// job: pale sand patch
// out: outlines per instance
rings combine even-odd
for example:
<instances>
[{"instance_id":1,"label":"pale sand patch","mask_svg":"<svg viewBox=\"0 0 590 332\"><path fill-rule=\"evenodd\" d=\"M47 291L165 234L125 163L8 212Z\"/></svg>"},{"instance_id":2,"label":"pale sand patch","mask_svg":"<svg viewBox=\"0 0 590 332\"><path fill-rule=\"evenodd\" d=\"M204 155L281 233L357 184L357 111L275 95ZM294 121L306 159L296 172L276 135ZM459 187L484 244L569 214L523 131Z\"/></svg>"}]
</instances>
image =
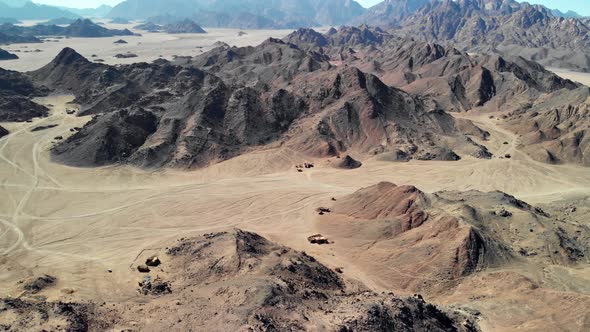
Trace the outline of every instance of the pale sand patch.
<instances>
[{"instance_id":1,"label":"pale sand patch","mask_svg":"<svg viewBox=\"0 0 590 332\"><path fill-rule=\"evenodd\" d=\"M546 68L549 70L553 72L559 76L563 78L569 79L573 81L581 83L587 86L590 86L590 73L578 72L565 69L555 68Z\"/></svg>"}]
</instances>

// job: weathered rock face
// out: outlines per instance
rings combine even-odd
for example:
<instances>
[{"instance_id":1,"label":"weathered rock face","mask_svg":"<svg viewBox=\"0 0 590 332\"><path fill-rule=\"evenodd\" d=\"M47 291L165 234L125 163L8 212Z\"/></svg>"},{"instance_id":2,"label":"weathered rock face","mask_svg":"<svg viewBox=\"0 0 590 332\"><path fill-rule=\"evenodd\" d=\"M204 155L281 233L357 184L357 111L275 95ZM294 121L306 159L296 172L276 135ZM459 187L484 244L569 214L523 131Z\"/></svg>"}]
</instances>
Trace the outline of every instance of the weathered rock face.
<instances>
[{"instance_id":1,"label":"weathered rock face","mask_svg":"<svg viewBox=\"0 0 590 332\"><path fill-rule=\"evenodd\" d=\"M444 145L438 140L443 136L450 139L461 136L452 116L437 108L430 100L413 97L399 90L386 86L376 77L352 67L341 67L319 74L308 74L294 80L288 88L295 94L309 96L310 109L318 114L310 119L300 119L293 127L289 134L292 138L287 142L298 150L320 157L340 155L348 150L353 150L369 154L378 154L399 149L403 150L410 156L420 154L437 146Z\"/></svg>"},{"instance_id":2,"label":"weathered rock face","mask_svg":"<svg viewBox=\"0 0 590 332\"><path fill-rule=\"evenodd\" d=\"M186 20L179 21L175 23L169 24L164 27L164 30L168 33L172 34L189 33L206 33L206 31L194 21L188 19L184 19Z\"/></svg>"},{"instance_id":3,"label":"weathered rock face","mask_svg":"<svg viewBox=\"0 0 590 332\"><path fill-rule=\"evenodd\" d=\"M30 101L32 97L44 95L47 91L42 87L36 88L30 79L22 73L6 70L0 68L0 121L27 121L34 117L39 117L46 116L48 110L43 106Z\"/></svg>"},{"instance_id":4,"label":"weathered rock face","mask_svg":"<svg viewBox=\"0 0 590 332\"><path fill-rule=\"evenodd\" d=\"M383 84L379 79L351 67L333 68L321 54L305 52L294 45L275 40L269 40L257 47L237 48L221 47L193 59L185 59L178 63L140 64L115 67L91 63L70 49L65 49L51 63L30 75L53 89L69 91L76 95L76 101L82 104L82 114L108 113L127 108L120 116L107 114L92 121L82 130L53 150L56 160L69 164L82 166L101 165L117 162L130 163L144 167L201 167L236 156L255 147L272 144L282 144L315 156L334 156L350 149L373 154L402 148L409 156L427 154L433 159L443 158L456 146L476 146L464 141L462 132L452 117L434 106L431 101L413 97ZM154 115L155 130L141 130L137 127L123 128L127 116L138 110ZM96 143L108 141L108 149ZM122 134L111 135L112 130Z\"/></svg>"},{"instance_id":5,"label":"weathered rock face","mask_svg":"<svg viewBox=\"0 0 590 332\"><path fill-rule=\"evenodd\" d=\"M124 110L108 113L94 118L91 122L61 144L55 147L53 151L54 159L76 166L100 166L123 162L130 156L144 143L148 136L156 131L157 119L155 115L142 109L132 110L133 111Z\"/></svg>"}]
</instances>

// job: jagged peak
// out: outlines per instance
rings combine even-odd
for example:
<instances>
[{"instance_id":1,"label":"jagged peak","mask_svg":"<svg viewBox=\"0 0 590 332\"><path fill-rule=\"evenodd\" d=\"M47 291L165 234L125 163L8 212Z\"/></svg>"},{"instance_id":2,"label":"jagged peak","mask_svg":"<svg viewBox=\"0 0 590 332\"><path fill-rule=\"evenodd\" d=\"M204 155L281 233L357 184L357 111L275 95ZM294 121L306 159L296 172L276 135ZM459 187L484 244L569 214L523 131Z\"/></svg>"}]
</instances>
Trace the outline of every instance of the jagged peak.
<instances>
[{"instance_id":1,"label":"jagged peak","mask_svg":"<svg viewBox=\"0 0 590 332\"><path fill-rule=\"evenodd\" d=\"M57 65L70 65L74 63L89 63L91 62L73 49L69 47L66 47L53 59L52 64Z\"/></svg>"}]
</instances>

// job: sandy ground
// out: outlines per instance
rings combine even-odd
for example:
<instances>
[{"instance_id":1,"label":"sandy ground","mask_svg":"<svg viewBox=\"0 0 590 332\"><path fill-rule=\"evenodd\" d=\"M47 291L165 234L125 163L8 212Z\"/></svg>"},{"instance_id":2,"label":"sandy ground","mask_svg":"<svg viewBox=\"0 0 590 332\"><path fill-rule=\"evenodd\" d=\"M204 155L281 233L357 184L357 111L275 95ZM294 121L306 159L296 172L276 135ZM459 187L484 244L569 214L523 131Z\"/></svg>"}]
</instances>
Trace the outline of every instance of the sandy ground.
<instances>
[{"instance_id":1,"label":"sandy ground","mask_svg":"<svg viewBox=\"0 0 590 332\"><path fill-rule=\"evenodd\" d=\"M360 280L376 289L387 290L389 285L381 280L375 280L371 272L354 266L330 247L313 246L307 243L306 237L317 232L315 208L335 197L351 193L361 187L385 181L401 184L413 184L425 191L478 189L483 191L502 190L532 203L545 203L557 200L583 197L590 194L590 171L586 168L568 165L556 166L536 162L516 150L518 138L497 126L496 122L484 115L465 115L492 134L492 140L485 143L496 156L511 152L513 159L482 160L467 158L458 162L423 162L395 163L370 160L357 170L342 170L326 167L327 161L317 161L318 167L298 174L293 166L306 160L292 151L270 150L242 156L203 170L187 172L169 170L152 172L126 167L109 167L94 169L76 169L53 163L49 160L48 150L55 141L54 137L70 135L70 128L82 125L87 119L65 114L66 104L73 97L61 96L41 99L39 103L54 104L50 117L35 120L31 123L1 123L12 133L0 139L0 252L0 296L18 296L17 281L46 272L59 278L58 286L49 292L49 300L70 298L114 302L137 298L135 286L138 276L129 266L146 251L159 250L179 238L234 226L257 232L275 241L309 253L331 266L346 266L346 277ZM55 128L34 132L29 131L33 126L59 124ZM578 279L588 281L588 270L575 272ZM59 291L66 288L74 289L71 295ZM502 329L492 326L490 330Z\"/></svg>"},{"instance_id":2,"label":"sandy ground","mask_svg":"<svg viewBox=\"0 0 590 332\"><path fill-rule=\"evenodd\" d=\"M126 64L138 62L150 62L161 57L170 60L175 56L194 56L212 49L215 43L221 41L233 46L253 46L259 44L270 37L282 38L294 30L250 30L205 28L208 34L178 34L154 33L133 29L139 23L125 24L112 24L105 21L105 27L116 29L122 29L127 28L134 32L141 34L141 36L132 36L101 38L76 38L60 39L50 38L52 42L22 44L13 44L2 48L18 55L20 59L0 61L0 67L7 69L22 71L29 71L37 69L48 63L65 47L71 47L84 56L91 60L101 59L108 64ZM137 58L119 59L112 56L128 52L136 54ZM126 40L129 44L114 44L113 42L120 39ZM30 25L40 23L37 21L28 21L23 24ZM244 31L246 35L238 36L239 31Z\"/></svg>"}]
</instances>

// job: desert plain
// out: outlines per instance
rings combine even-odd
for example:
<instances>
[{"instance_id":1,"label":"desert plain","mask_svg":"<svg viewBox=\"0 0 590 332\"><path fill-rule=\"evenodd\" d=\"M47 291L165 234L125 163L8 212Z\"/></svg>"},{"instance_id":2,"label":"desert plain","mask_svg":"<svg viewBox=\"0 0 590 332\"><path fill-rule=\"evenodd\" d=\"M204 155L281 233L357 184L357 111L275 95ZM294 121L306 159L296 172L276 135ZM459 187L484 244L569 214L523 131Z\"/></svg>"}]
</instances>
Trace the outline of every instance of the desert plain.
<instances>
[{"instance_id":1,"label":"desert plain","mask_svg":"<svg viewBox=\"0 0 590 332\"><path fill-rule=\"evenodd\" d=\"M468 156L458 161L427 161L391 162L375 157L364 160L362 167L355 169L336 168L337 158L312 158L287 147L260 149L202 169L188 171L171 169L149 170L123 165L89 168L70 167L52 161L49 150L58 141L72 135L72 128L84 126L91 116L78 117L65 111L78 108L72 95L53 95L35 100L51 109L49 116L22 123L0 123L11 133L0 140L0 297L18 297L23 294L18 282L43 274L55 276L58 284L42 292L48 301L90 301L119 307L144 301L137 293L138 274L136 266L150 255L160 254L178 239L237 228L257 233L272 241L307 253L331 268L340 268L344 278L360 282L374 291L412 296L416 283L425 283L433 276L424 271L429 262L426 257L416 257L414 262L398 265L388 264L388 257L394 249L385 246L375 249L370 241L354 236L337 224L348 217L337 214L318 215L317 207L331 206L360 189L382 182L414 186L427 194L458 191L504 192L547 212L555 219L587 229L590 225L590 172L587 167L571 164L552 165L534 160L521 151L521 137L499 125L502 111L494 113L473 111L452 115L470 120L491 135L485 144L495 157L484 160ZM546 264L542 267L523 264L510 264L466 276L458 286L424 291L426 300L445 307L466 308L482 313L478 323L484 331L542 330L549 331L582 331L590 329L590 265ZM81 38L62 39L54 43L12 45L7 50L41 49L36 53L19 53L21 59L2 62L3 68L21 71L35 70L52 60L63 47L71 47L89 59L93 54L110 64L152 61L160 57L192 56L210 49L219 41L238 46L256 45L269 37L283 38L290 30L248 30L240 37L237 29L208 29L207 35L172 36L164 33L145 33L140 37L125 37L129 44L114 45L115 37L92 40ZM588 85L590 74L555 70L557 74ZM318 246L307 241L308 236L319 233L332 240L334 244ZM135 59L116 59L112 56L124 50L139 54ZM295 166L314 162L314 167L298 172ZM56 125L46 130L31 131L34 127ZM506 223L507 232L518 232L514 225ZM131 326L113 326L112 330L122 330ZM115 29L130 26L110 25ZM163 257L162 271L167 268Z\"/></svg>"}]
</instances>

